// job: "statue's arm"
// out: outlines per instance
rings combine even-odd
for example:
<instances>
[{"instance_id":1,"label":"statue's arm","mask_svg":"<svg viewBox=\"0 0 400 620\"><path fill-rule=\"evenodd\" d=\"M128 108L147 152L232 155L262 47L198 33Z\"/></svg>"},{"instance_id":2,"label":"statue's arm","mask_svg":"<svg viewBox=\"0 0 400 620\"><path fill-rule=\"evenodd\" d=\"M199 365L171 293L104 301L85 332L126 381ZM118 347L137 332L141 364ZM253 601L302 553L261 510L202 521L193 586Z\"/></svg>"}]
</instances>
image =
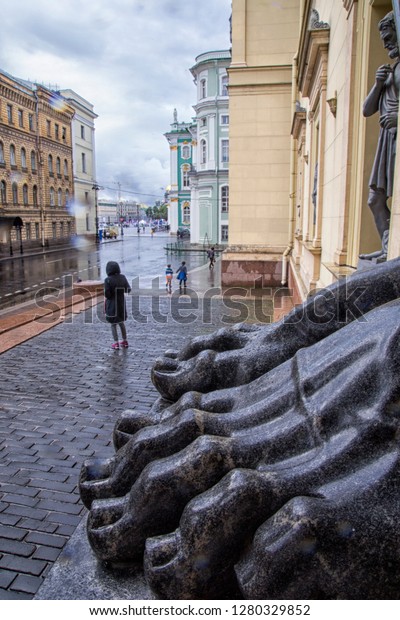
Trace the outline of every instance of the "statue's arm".
<instances>
[{"instance_id":1,"label":"statue's arm","mask_svg":"<svg viewBox=\"0 0 400 620\"><path fill-rule=\"evenodd\" d=\"M384 88L385 82L389 74L392 70L391 65L382 65L377 69L375 83L371 89L364 102L363 107L363 113L364 117L368 117L374 114L379 111L379 104L381 95Z\"/></svg>"}]
</instances>

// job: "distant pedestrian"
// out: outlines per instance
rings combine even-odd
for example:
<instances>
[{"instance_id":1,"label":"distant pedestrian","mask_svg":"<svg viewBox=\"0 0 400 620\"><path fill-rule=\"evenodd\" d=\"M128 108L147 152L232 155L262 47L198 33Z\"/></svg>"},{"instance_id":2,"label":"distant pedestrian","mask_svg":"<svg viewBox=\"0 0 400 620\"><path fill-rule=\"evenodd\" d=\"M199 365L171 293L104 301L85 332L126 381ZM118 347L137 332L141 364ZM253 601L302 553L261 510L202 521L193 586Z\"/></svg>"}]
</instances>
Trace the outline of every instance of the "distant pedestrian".
<instances>
[{"instance_id":1,"label":"distant pedestrian","mask_svg":"<svg viewBox=\"0 0 400 620\"><path fill-rule=\"evenodd\" d=\"M138 225L137 230L137 234L140 235L140 228Z\"/></svg>"},{"instance_id":2,"label":"distant pedestrian","mask_svg":"<svg viewBox=\"0 0 400 620\"><path fill-rule=\"evenodd\" d=\"M209 260L209 269L211 269L214 267L215 261L215 252L214 247L212 247L207 250L207 256Z\"/></svg>"},{"instance_id":3,"label":"distant pedestrian","mask_svg":"<svg viewBox=\"0 0 400 620\"><path fill-rule=\"evenodd\" d=\"M177 278L179 282L179 287L181 293L182 291L182 286L186 291L187 275L187 269L185 261L183 261L177 271Z\"/></svg>"},{"instance_id":4,"label":"distant pedestrian","mask_svg":"<svg viewBox=\"0 0 400 620\"><path fill-rule=\"evenodd\" d=\"M172 291L172 286L173 270L171 266L171 264L168 264L165 271L166 281L166 289L168 293L171 293Z\"/></svg>"},{"instance_id":5,"label":"distant pedestrian","mask_svg":"<svg viewBox=\"0 0 400 620\"><path fill-rule=\"evenodd\" d=\"M115 350L128 347L127 335L125 323L127 316L125 297L125 293L129 293L131 289L125 275L121 274L120 265L114 261L109 261L106 266L106 272L107 276L104 281L105 309L106 319L111 325L112 334L114 341L111 347ZM121 332L122 338L121 342L118 341L118 325Z\"/></svg>"}]
</instances>

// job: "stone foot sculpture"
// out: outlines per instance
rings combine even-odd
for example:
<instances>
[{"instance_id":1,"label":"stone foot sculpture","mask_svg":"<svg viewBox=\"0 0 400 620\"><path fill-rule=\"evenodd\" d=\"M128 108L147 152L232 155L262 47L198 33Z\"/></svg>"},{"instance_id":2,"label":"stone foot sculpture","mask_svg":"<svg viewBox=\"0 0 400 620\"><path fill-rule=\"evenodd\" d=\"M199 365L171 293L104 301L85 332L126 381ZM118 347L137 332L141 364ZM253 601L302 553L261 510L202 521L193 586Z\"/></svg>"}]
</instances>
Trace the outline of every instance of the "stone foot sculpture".
<instances>
[{"instance_id":1,"label":"stone foot sculpture","mask_svg":"<svg viewBox=\"0 0 400 620\"><path fill-rule=\"evenodd\" d=\"M357 575L373 566L384 597L393 593L382 545L392 539L394 525L387 534L373 535L374 517L382 503L386 521L396 523L398 512L398 495L391 492L399 486L398 449L400 377L400 301L379 307L311 345L298 350L284 362L248 383L206 394L190 392L161 413L162 420L145 426L125 420L125 444L111 461L94 471L90 463L82 469L81 496L91 508L88 521L88 537L100 559L112 562L140 559L145 548L145 569L150 583L161 596L176 598L206 598L239 586L244 596L266 599L271 591L277 597L296 592L298 597L345 597L349 592L340 576L327 585L330 570L337 569L331 549L342 538L333 536L332 532L357 531L357 537L337 550L343 564L354 554L347 573L358 595L363 587ZM393 295L398 282L385 271L379 281L382 291L365 299L365 306L373 306L377 299ZM255 566L275 550L282 550L282 564L277 557L255 577ZM300 548L293 548L293 563L288 558L290 543L299 539ZM362 516L368 523L366 531L372 533L368 543L363 537ZM307 573L302 596L300 574L303 569ZM388 553L396 557L397 541Z\"/></svg>"}]
</instances>

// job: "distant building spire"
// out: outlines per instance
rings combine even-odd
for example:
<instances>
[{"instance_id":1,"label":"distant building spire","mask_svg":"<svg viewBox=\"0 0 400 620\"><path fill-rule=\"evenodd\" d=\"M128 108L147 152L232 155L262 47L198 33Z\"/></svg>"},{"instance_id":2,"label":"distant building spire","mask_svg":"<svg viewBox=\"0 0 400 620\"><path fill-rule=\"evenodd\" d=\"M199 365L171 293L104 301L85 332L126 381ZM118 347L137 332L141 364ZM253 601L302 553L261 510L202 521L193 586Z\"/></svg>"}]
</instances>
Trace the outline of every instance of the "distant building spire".
<instances>
[{"instance_id":1,"label":"distant building spire","mask_svg":"<svg viewBox=\"0 0 400 620\"><path fill-rule=\"evenodd\" d=\"M177 123L178 121L177 115L177 111L175 107L174 110L173 115L173 119L174 123Z\"/></svg>"}]
</instances>

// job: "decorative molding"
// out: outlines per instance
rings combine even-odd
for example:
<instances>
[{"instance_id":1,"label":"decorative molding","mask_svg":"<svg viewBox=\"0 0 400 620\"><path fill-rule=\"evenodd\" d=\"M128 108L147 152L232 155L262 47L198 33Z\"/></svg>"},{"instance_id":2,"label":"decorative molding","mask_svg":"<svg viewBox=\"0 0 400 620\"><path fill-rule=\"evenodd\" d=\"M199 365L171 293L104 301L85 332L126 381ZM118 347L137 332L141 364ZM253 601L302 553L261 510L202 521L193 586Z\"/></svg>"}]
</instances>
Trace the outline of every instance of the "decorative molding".
<instances>
[{"instance_id":1,"label":"decorative molding","mask_svg":"<svg viewBox=\"0 0 400 620\"><path fill-rule=\"evenodd\" d=\"M337 108L337 94L335 90L334 97L327 99L327 103L333 116L336 118Z\"/></svg>"},{"instance_id":2,"label":"decorative molding","mask_svg":"<svg viewBox=\"0 0 400 620\"><path fill-rule=\"evenodd\" d=\"M311 30L323 30L330 29L330 27L328 23L320 21L319 12L315 9L311 9L311 11L308 29Z\"/></svg>"}]
</instances>

